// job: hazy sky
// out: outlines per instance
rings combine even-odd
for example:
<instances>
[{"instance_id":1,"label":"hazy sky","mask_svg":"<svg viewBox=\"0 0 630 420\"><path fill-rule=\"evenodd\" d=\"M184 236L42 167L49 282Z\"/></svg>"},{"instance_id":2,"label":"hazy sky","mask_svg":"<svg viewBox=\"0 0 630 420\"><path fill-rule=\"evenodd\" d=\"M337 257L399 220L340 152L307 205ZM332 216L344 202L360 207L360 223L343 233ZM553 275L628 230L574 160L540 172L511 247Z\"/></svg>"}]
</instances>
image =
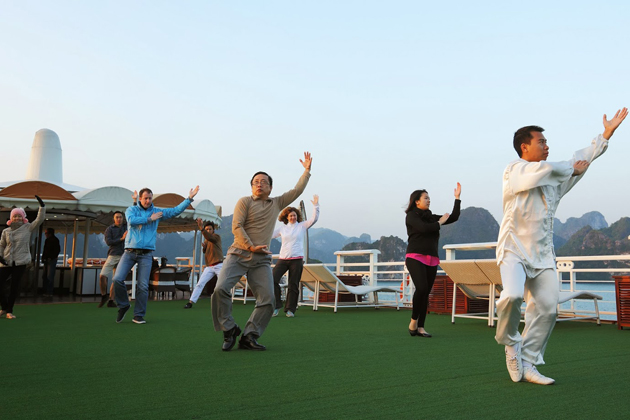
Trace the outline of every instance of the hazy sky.
<instances>
[{"instance_id":1,"label":"hazy sky","mask_svg":"<svg viewBox=\"0 0 630 420\"><path fill-rule=\"evenodd\" d=\"M56 1L0 0L0 181L24 178L33 136L38 129L49 128L59 134L64 154L64 182L91 188L112 184L135 190L149 185L155 193L174 192L185 195L193 185L201 185L199 196L224 207L224 215L232 214L237 198L250 194L249 181L254 171L265 170L274 177L274 194L292 188L303 170L298 160L306 149L315 157L311 180L303 198L320 194L321 216L317 227L332 228L346 235L396 235L406 239L403 209L413 189L428 188L435 214L451 210L455 182L461 181L463 207L484 207L501 220L501 171L516 155L511 144L514 131L523 125L543 125L551 149L549 160L565 160L603 130L600 118L630 104L629 1L502 2L348 1ZM630 121L626 121L614 136L608 150L560 205L557 215L561 220L593 210L601 211L610 223L630 214L628 188L630 145Z\"/></svg>"}]
</instances>

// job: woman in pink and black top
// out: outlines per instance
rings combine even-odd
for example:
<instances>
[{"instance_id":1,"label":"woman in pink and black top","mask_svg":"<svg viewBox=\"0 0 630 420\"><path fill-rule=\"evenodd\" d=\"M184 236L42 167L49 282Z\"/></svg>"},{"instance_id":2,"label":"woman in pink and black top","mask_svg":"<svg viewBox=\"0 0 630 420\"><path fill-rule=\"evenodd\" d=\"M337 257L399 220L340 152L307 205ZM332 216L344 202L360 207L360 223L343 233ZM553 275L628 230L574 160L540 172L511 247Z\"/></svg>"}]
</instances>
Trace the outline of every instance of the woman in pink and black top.
<instances>
[{"instance_id":1,"label":"woman in pink and black top","mask_svg":"<svg viewBox=\"0 0 630 420\"><path fill-rule=\"evenodd\" d=\"M460 212L460 204L461 186L458 182L454 191L455 203L451 214L435 215L429 210L430 200L427 190L417 190L412 193L406 212L406 222L407 232L409 237L405 263L410 274L415 287L415 292L413 298L413 307L409 330L410 336L431 337L425 330L424 325L428 307L429 294L432 288L440 261L438 257L438 244L441 225L452 223L458 220Z\"/></svg>"},{"instance_id":2,"label":"woman in pink and black top","mask_svg":"<svg viewBox=\"0 0 630 420\"><path fill-rule=\"evenodd\" d=\"M293 317L297 308L299 289L299 284L303 268L304 246L303 246L305 234L308 229L317 222L319 215L319 211L318 196L314 194L312 202L314 209L312 216L307 221L303 221L299 209L292 207L287 207L280 214L278 220L284 223L274 229L273 238L281 237L282 244L278 261L273 269L274 289L276 303L273 316L277 316L282 305L281 296L281 292L279 284L284 273L289 272L287 298L286 296L285 311L287 317Z\"/></svg>"}]
</instances>

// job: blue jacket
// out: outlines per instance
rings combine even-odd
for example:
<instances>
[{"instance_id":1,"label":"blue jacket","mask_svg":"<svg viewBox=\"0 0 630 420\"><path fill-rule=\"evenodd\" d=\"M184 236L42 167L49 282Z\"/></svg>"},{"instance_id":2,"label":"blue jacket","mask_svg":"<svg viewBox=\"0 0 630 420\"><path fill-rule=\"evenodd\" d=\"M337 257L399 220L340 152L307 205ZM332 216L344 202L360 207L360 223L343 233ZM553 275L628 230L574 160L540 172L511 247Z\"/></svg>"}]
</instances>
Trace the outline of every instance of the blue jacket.
<instances>
[{"instance_id":1,"label":"blue jacket","mask_svg":"<svg viewBox=\"0 0 630 420\"><path fill-rule=\"evenodd\" d=\"M152 203L149 208L145 209L139 205L129 207L126 211L126 218L128 225L128 233L125 240L125 248L142 249L155 250L155 246L159 221L177 216L183 212L191 203L191 199L187 198L176 207L165 209L154 207ZM159 212L163 212L163 217L154 222L149 219L151 215Z\"/></svg>"}]
</instances>

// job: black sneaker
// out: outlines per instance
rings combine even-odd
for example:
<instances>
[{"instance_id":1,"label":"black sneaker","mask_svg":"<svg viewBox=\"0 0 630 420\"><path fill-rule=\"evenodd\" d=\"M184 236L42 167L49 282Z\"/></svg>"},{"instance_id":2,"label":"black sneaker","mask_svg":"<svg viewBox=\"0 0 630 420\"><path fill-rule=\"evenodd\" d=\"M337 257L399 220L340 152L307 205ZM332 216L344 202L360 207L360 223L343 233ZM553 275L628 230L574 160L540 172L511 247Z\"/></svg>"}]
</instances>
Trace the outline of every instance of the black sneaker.
<instances>
[{"instance_id":1,"label":"black sneaker","mask_svg":"<svg viewBox=\"0 0 630 420\"><path fill-rule=\"evenodd\" d=\"M99 302L98 307L99 308L103 307L108 300L109 299L108 295L105 295L101 297L101 301Z\"/></svg>"},{"instance_id":2,"label":"black sneaker","mask_svg":"<svg viewBox=\"0 0 630 420\"><path fill-rule=\"evenodd\" d=\"M192 302L188 302L184 307L184 309L189 309L193 307L193 303Z\"/></svg>"},{"instance_id":3,"label":"black sneaker","mask_svg":"<svg viewBox=\"0 0 630 420\"><path fill-rule=\"evenodd\" d=\"M139 324L145 324L146 322L142 316L134 316L133 321L134 323Z\"/></svg>"},{"instance_id":4,"label":"black sneaker","mask_svg":"<svg viewBox=\"0 0 630 420\"><path fill-rule=\"evenodd\" d=\"M118 323L122 322L124 318L126 313L130 308L130 306L126 306L128 307L120 308L118 311L118 313L116 321Z\"/></svg>"},{"instance_id":5,"label":"black sneaker","mask_svg":"<svg viewBox=\"0 0 630 420\"><path fill-rule=\"evenodd\" d=\"M114 300L109 300L107 304L107 307L112 308L116 308L117 306Z\"/></svg>"}]
</instances>

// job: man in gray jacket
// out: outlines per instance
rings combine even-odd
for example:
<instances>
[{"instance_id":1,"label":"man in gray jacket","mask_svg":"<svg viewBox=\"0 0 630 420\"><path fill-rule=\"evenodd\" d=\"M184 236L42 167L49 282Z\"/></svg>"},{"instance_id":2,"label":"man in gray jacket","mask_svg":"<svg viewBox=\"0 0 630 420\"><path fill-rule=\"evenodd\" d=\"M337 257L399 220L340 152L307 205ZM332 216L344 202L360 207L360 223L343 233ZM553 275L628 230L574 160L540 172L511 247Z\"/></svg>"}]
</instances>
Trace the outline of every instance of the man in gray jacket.
<instances>
[{"instance_id":1,"label":"man in gray jacket","mask_svg":"<svg viewBox=\"0 0 630 420\"><path fill-rule=\"evenodd\" d=\"M228 351L232 349L241 330L232 316L231 290L242 275L247 275L248 284L256 299L256 305L244 329L238 348L252 350L265 350L265 347L256 341L263 333L272 317L274 306L274 293L269 246L271 241L276 219L281 210L299 197L308 183L312 161L310 153L304 152L304 161L300 160L305 170L294 188L278 197L269 198L273 185L273 179L265 172L256 172L251 181L252 195L239 199L234 210L232 229L234 236L234 242L229 248L211 300L214 326L216 331L223 331L224 339L221 350Z\"/></svg>"}]
</instances>

